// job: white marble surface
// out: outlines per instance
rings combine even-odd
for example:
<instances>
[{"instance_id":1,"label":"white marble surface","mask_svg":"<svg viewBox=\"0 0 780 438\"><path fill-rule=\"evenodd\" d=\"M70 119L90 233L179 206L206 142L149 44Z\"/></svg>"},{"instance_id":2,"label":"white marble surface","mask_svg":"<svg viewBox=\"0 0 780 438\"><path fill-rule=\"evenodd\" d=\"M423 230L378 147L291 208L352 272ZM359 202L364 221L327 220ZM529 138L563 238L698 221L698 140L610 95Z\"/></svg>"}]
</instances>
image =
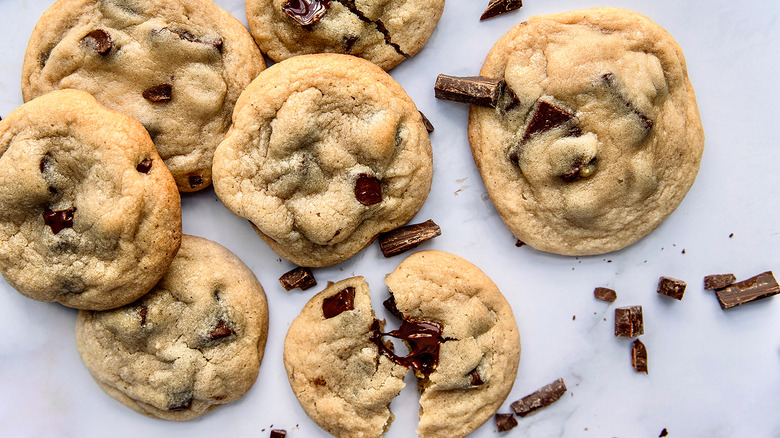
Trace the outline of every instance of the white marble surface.
<instances>
[{"instance_id":1,"label":"white marble surface","mask_svg":"<svg viewBox=\"0 0 780 438\"><path fill-rule=\"evenodd\" d=\"M569 389L560 402L518 421L521 425L506 435L540 437L657 437L664 427L672 437L779 437L780 429L780 297L724 311L702 284L704 274L734 272L740 280L773 268L780 272L780 207L780 145L777 140L780 60L780 1L689 0L527 0L522 10L484 22L477 20L488 0L449 0L439 26L423 51L391 72L437 128L432 137L435 172L432 192L415 221L432 218L442 226L444 235L423 246L462 255L483 269L499 286L511 303L519 325L523 347L518 377L502 411L509 412L509 403L562 376ZM601 256L572 258L540 253L528 247L519 248L491 205L472 161L466 135L467 107L433 99L433 84L437 74L475 75L492 44L513 25L533 15L601 5L621 6L644 13L668 29L684 49L708 138L698 179L678 209L652 234L625 250ZM239 255L254 271L266 289L271 311L270 336L258 382L244 398L194 421L178 423L150 419L135 413L104 394L90 378L76 351L73 338L75 311L58 305L28 300L0 280L0 435L11 437L161 437L268 436L272 427L286 429L289 437L328 437L306 416L289 388L281 359L283 339L289 324L309 297L327 283L357 274L368 278L377 308L388 294L382 280L402 258L383 259L375 244L342 265L314 270L320 286L313 290L284 292L276 279L293 265L278 258L254 233L244 220L232 216L210 190L183 197L184 232L213 239ZM20 80L22 55L35 22L51 0L0 0L0 116L21 105ZM630 340L613 337L614 307L643 305L646 332L641 338L649 352L649 375L635 373L630 364ZM387 438L414 437L417 415L415 386L412 378L392 407L397 417ZM659 296L654 289L661 274L682 279L689 285L682 302ZM593 299L594 286L606 286L618 290L618 302L609 304ZM245 22L241 0L216 1ZM473 434L474 438L498 436L492 420Z\"/></svg>"}]
</instances>

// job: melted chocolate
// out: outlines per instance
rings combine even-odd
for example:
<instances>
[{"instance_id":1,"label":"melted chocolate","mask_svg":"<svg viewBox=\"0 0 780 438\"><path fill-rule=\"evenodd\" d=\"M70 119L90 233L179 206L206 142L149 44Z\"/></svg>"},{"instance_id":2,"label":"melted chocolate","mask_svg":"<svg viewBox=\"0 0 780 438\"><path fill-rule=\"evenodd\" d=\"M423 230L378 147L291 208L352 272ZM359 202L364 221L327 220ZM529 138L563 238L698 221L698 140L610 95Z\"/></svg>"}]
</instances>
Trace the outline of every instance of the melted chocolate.
<instances>
[{"instance_id":1,"label":"melted chocolate","mask_svg":"<svg viewBox=\"0 0 780 438\"><path fill-rule=\"evenodd\" d=\"M235 332L230 328L228 327L227 323L223 320L219 320L216 326L210 333L210 338L213 340L224 338L230 336Z\"/></svg>"},{"instance_id":2,"label":"melted chocolate","mask_svg":"<svg viewBox=\"0 0 780 438\"><path fill-rule=\"evenodd\" d=\"M354 310L355 287L347 287L338 293L330 297L324 299L322 304L323 314L326 319L334 317L345 311Z\"/></svg>"},{"instance_id":3,"label":"melted chocolate","mask_svg":"<svg viewBox=\"0 0 780 438\"><path fill-rule=\"evenodd\" d=\"M75 206L67 209L57 211L47 210L43 212L44 224L50 227L53 233L57 234L65 228L71 228L73 225L74 214L76 210Z\"/></svg>"},{"instance_id":4,"label":"melted chocolate","mask_svg":"<svg viewBox=\"0 0 780 438\"><path fill-rule=\"evenodd\" d=\"M359 175L358 179L357 179L354 192L357 200L364 205L371 205L379 203L382 201L382 193L380 181L376 177L364 173Z\"/></svg>"},{"instance_id":5,"label":"melted chocolate","mask_svg":"<svg viewBox=\"0 0 780 438\"><path fill-rule=\"evenodd\" d=\"M329 0L286 0L281 9L301 26L311 26L322 18L328 11L331 1Z\"/></svg>"},{"instance_id":6,"label":"melted chocolate","mask_svg":"<svg viewBox=\"0 0 780 438\"><path fill-rule=\"evenodd\" d=\"M411 367L419 371L426 376L433 372L438 363L440 346L444 340L442 336L443 326L438 322L404 319L400 328L387 333L380 332L380 324L376 319L371 328L372 332L371 339L377 346L380 352L394 362L406 367ZM388 336L403 340L407 343L410 353L405 356L399 356L395 354L390 346L386 345L382 340L382 336Z\"/></svg>"},{"instance_id":7,"label":"melted chocolate","mask_svg":"<svg viewBox=\"0 0 780 438\"><path fill-rule=\"evenodd\" d=\"M99 54L104 56L110 53L113 43L111 36L105 31L101 29L97 29L88 33L82 40Z\"/></svg>"},{"instance_id":8,"label":"melted chocolate","mask_svg":"<svg viewBox=\"0 0 780 438\"><path fill-rule=\"evenodd\" d=\"M148 159L146 159L139 163L136 168L138 172L142 173L147 174L150 172L152 165L152 160Z\"/></svg>"}]
</instances>

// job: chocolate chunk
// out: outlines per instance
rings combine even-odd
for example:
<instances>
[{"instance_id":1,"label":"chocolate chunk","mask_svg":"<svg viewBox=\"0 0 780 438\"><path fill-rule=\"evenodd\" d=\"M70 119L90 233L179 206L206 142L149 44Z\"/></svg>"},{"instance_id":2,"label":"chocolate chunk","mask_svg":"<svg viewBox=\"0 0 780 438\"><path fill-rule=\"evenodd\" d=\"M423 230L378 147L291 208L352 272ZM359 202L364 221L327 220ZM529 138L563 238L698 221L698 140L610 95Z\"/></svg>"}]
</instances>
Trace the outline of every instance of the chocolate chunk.
<instances>
[{"instance_id":1,"label":"chocolate chunk","mask_svg":"<svg viewBox=\"0 0 780 438\"><path fill-rule=\"evenodd\" d=\"M639 339L635 339L632 344L631 356L631 360L633 368L638 372L648 373L647 358L647 351L645 346Z\"/></svg>"},{"instance_id":2,"label":"chocolate chunk","mask_svg":"<svg viewBox=\"0 0 780 438\"><path fill-rule=\"evenodd\" d=\"M721 307L725 310L749 302L769 297L780 293L780 288L771 270L748 279L728 286L722 289L715 290Z\"/></svg>"},{"instance_id":3,"label":"chocolate chunk","mask_svg":"<svg viewBox=\"0 0 780 438\"><path fill-rule=\"evenodd\" d=\"M148 313L148 307L144 306L143 306L138 309L138 313L140 320L140 325L143 326L146 324L147 317Z\"/></svg>"},{"instance_id":4,"label":"chocolate chunk","mask_svg":"<svg viewBox=\"0 0 780 438\"><path fill-rule=\"evenodd\" d=\"M600 287L596 287L594 290L594 295L597 299L608 302L613 302L617 299L616 291L608 288Z\"/></svg>"},{"instance_id":5,"label":"chocolate chunk","mask_svg":"<svg viewBox=\"0 0 780 438\"><path fill-rule=\"evenodd\" d=\"M113 42L111 36L105 31L101 29L97 29L88 33L82 40L86 45L95 50L99 54L104 56L108 54L113 46Z\"/></svg>"},{"instance_id":6,"label":"chocolate chunk","mask_svg":"<svg viewBox=\"0 0 780 438\"><path fill-rule=\"evenodd\" d=\"M536 107L531 120L522 139L521 143L525 142L533 135L537 133L548 131L573 119L574 115L546 101L539 101Z\"/></svg>"},{"instance_id":7,"label":"chocolate chunk","mask_svg":"<svg viewBox=\"0 0 780 438\"><path fill-rule=\"evenodd\" d=\"M434 131L434 127L428 118L420 111L418 111L420 114L422 118L423 123L428 133L432 133Z\"/></svg>"},{"instance_id":8,"label":"chocolate chunk","mask_svg":"<svg viewBox=\"0 0 780 438\"><path fill-rule=\"evenodd\" d=\"M357 178L354 191L356 199L363 205L371 205L379 203L382 201L382 190L380 181L374 176L362 172Z\"/></svg>"},{"instance_id":9,"label":"chocolate chunk","mask_svg":"<svg viewBox=\"0 0 780 438\"><path fill-rule=\"evenodd\" d=\"M636 337L644 334L642 307L640 306L630 306L630 307L615 308L615 336L622 337Z\"/></svg>"},{"instance_id":10,"label":"chocolate chunk","mask_svg":"<svg viewBox=\"0 0 780 438\"><path fill-rule=\"evenodd\" d=\"M566 391L566 387L562 378L555 381L543 387L531 394L519 400L512 403L511 407L518 416L524 417L540 409L548 406L559 399Z\"/></svg>"},{"instance_id":11,"label":"chocolate chunk","mask_svg":"<svg viewBox=\"0 0 780 438\"><path fill-rule=\"evenodd\" d=\"M150 172L152 165L152 160L150 159L145 159L137 165L136 170L141 173L147 174Z\"/></svg>"},{"instance_id":12,"label":"chocolate chunk","mask_svg":"<svg viewBox=\"0 0 780 438\"><path fill-rule=\"evenodd\" d=\"M515 244L516 247L521 247L525 245L526 244L522 241L518 239Z\"/></svg>"},{"instance_id":13,"label":"chocolate chunk","mask_svg":"<svg viewBox=\"0 0 780 438\"><path fill-rule=\"evenodd\" d=\"M479 386L484 384L486 382L484 382L476 369L475 369L469 373L470 379L470 385L473 386Z\"/></svg>"},{"instance_id":14,"label":"chocolate chunk","mask_svg":"<svg viewBox=\"0 0 780 438\"><path fill-rule=\"evenodd\" d=\"M668 434L668 432L666 428L664 428L659 435L659 438L666 437Z\"/></svg>"},{"instance_id":15,"label":"chocolate chunk","mask_svg":"<svg viewBox=\"0 0 780 438\"><path fill-rule=\"evenodd\" d=\"M302 290L306 290L317 285L317 283L310 268L304 267L299 267L287 272L278 279L285 290L289 291L296 288L300 288Z\"/></svg>"},{"instance_id":16,"label":"chocolate chunk","mask_svg":"<svg viewBox=\"0 0 780 438\"><path fill-rule=\"evenodd\" d=\"M224 338L230 336L235 332L231 328L230 329L225 321L220 319L217 323L216 327L210 332L210 339L214 340Z\"/></svg>"},{"instance_id":17,"label":"chocolate chunk","mask_svg":"<svg viewBox=\"0 0 780 438\"><path fill-rule=\"evenodd\" d=\"M66 228L70 228L73 226L74 214L76 210L75 206L64 210L54 211L46 209L43 213L44 224L50 227L52 231L55 235Z\"/></svg>"},{"instance_id":18,"label":"chocolate chunk","mask_svg":"<svg viewBox=\"0 0 780 438\"><path fill-rule=\"evenodd\" d=\"M204 180L202 175L198 174L194 174L196 175L189 175L188 178L188 182L191 188L195 188L200 186L204 184Z\"/></svg>"},{"instance_id":19,"label":"chocolate chunk","mask_svg":"<svg viewBox=\"0 0 780 438\"><path fill-rule=\"evenodd\" d=\"M504 432L508 431L519 425L514 415L510 413L508 414L497 413L495 416L496 425L499 432Z\"/></svg>"},{"instance_id":20,"label":"chocolate chunk","mask_svg":"<svg viewBox=\"0 0 780 438\"><path fill-rule=\"evenodd\" d=\"M484 20L516 10L523 6L522 1L520 0L490 0L489 5L480 17L480 21Z\"/></svg>"},{"instance_id":21,"label":"chocolate chunk","mask_svg":"<svg viewBox=\"0 0 780 438\"><path fill-rule=\"evenodd\" d=\"M441 228L431 220L427 221L419 224L408 225L388 232L382 233L378 236L378 241L382 252L385 257L391 257L417 247L422 243L433 238L441 235Z\"/></svg>"},{"instance_id":22,"label":"chocolate chunk","mask_svg":"<svg viewBox=\"0 0 780 438\"><path fill-rule=\"evenodd\" d=\"M678 300L682 300L686 287L686 283L683 281L667 277L662 276L659 280L657 291L660 294L665 295Z\"/></svg>"},{"instance_id":23,"label":"chocolate chunk","mask_svg":"<svg viewBox=\"0 0 780 438\"><path fill-rule=\"evenodd\" d=\"M503 78L490 78L481 76L459 77L451 76L440 74L437 78L434 89L436 98L491 108L496 108L505 86L505 82Z\"/></svg>"},{"instance_id":24,"label":"chocolate chunk","mask_svg":"<svg viewBox=\"0 0 780 438\"><path fill-rule=\"evenodd\" d=\"M187 31L183 30L170 30L175 34L181 39L190 42L204 44L212 46L221 51L223 45L223 41L220 37L212 38L200 38Z\"/></svg>"},{"instance_id":25,"label":"chocolate chunk","mask_svg":"<svg viewBox=\"0 0 780 438\"><path fill-rule=\"evenodd\" d=\"M574 162L568 170L563 173L560 177L564 182L571 183L583 178L585 178L591 175L591 166L595 163L596 159L594 158L588 162L583 161L585 160L580 159Z\"/></svg>"},{"instance_id":26,"label":"chocolate chunk","mask_svg":"<svg viewBox=\"0 0 780 438\"><path fill-rule=\"evenodd\" d=\"M275 429L271 431L270 438L285 438L287 433L286 430L276 429Z\"/></svg>"},{"instance_id":27,"label":"chocolate chunk","mask_svg":"<svg viewBox=\"0 0 780 438\"><path fill-rule=\"evenodd\" d=\"M281 9L301 26L310 26L318 21L328 12L331 0L286 0Z\"/></svg>"},{"instance_id":28,"label":"chocolate chunk","mask_svg":"<svg viewBox=\"0 0 780 438\"><path fill-rule=\"evenodd\" d=\"M325 319L333 318L345 311L349 311L354 309L355 287L347 287L338 293L330 297L325 298L322 305L323 313Z\"/></svg>"},{"instance_id":29,"label":"chocolate chunk","mask_svg":"<svg viewBox=\"0 0 780 438\"><path fill-rule=\"evenodd\" d=\"M172 85L167 83L157 85L153 86L145 90L142 94L145 99L153 103L166 102L170 101L172 97Z\"/></svg>"},{"instance_id":30,"label":"chocolate chunk","mask_svg":"<svg viewBox=\"0 0 780 438\"><path fill-rule=\"evenodd\" d=\"M736 277L730 273L728 274L721 274L709 275L704 277L704 290L715 290L724 288L730 285L736 281Z\"/></svg>"},{"instance_id":31,"label":"chocolate chunk","mask_svg":"<svg viewBox=\"0 0 780 438\"><path fill-rule=\"evenodd\" d=\"M399 329L386 333L380 332L380 324L376 319L371 328L372 332L371 339L377 346L380 352L394 362L406 367L411 367L419 371L426 376L432 372L438 364L440 345L444 340L442 336L443 327L439 322L419 320L404 319ZM404 340L408 346L411 353L402 357L396 355L382 340L382 336L389 336Z\"/></svg>"},{"instance_id":32,"label":"chocolate chunk","mask_svg":"<svg viewBox=\"0 0 780 438\"><path fill-rule=\"evenodd\" d=\"M401 313L398 309L394 296L391 294L389 298L383 302L383 305L391 314L400 319L403 319L403 315Z\"/></svg>"}]
</instances>

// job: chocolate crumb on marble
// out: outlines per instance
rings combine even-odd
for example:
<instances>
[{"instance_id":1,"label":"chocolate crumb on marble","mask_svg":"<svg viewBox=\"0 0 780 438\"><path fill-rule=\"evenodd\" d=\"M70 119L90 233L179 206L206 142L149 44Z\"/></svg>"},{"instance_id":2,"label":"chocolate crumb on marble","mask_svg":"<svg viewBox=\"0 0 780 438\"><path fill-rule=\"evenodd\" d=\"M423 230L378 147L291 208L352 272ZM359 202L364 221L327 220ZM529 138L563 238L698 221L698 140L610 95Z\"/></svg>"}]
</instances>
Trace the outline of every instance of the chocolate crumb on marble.
<instances>
[{"instance_id":1,"label":"chocolate crumb on marble","mask_svg":"<svg viewBox=\"0 0 780 438\"><path fill-rule=\"evenodd\" d=\"M496 425L499 432L505 432L510 430L517 426L518 423L513 413L509 413L505 414L501 413L497 413L495 416Z\"/></svg>"},{"instance_id":2,"label":"chocolate crumb on marble","mask_svg":"<svg viewBox=\"0 0 780 438\"><path fill-rule=\"evenodd\" d=\"M285 438L287 433L286 430L278 429L273 429L270 434L270 438Z\"/></svg>"},{"instance_id":3,"label":"chocolate crumb on marble","mask_svg":"<svg viewBox=\"0 0 780 438\"><path fill-rule=\"evenodd\" d=\"M660 277L657 289L658 293L678 300L682 300L687 285L684 281L668 277L663 276Z\"/></svg>"},{"instance_id":4,"label":"chocolate crumb on marble","mask_svg":"<svg viewBox=\"0 0 780 438\"><path fill-rule=\"evenodd\" d=\"M630 307L615 308L615 336L620 337L636 337L644 334L642 307L640 306L628 306Z\"/></svg>"},{"instance_id":5,"label":"chocolate crumb on marble","mask_svg":"<svg viewBox=\"0 0 780 438\"><path fill-rule=\"evenodd\" d=\"M648 373L648 360L647 351L645 346L639 339L635 339L632 344L631 355L632 366L637 372Z\"/></svg>"},{"instance_id":6,"label":"chocolate crumb on marble","mask_svg":"<svg viewBox=\"0 0 780 438\"><path fill-rule=\"evenodd\" d=\"M666 437L668 434L668 432L666 428L663 428L663 429L659 435L659 438Z\"/></svg>"},{"instance_id":7,"label":"chocolate crumb on marble","mask_svg":"<svg viewBox=\"0 0 780 438\"><path fill-rule=\"evenodd\" d=\"M298 267L287 272L280 277L279 280L284 289L288 291L298 288L305 290L317 285L316 280L310 268L304 267Z\"/></svg>"},{"instance_id":8,"label":"chocolate crumb on marble","mask_svg":"<svg viewBox=\"0 0 780 438\"><path fill-rule=\"evenodd\" d=\"M724 288L732 284L736 281L735 275L730 273L728 274L718 274L708 275L704 277L704 290L715 290Z\"/></svg>"},{"instance_id":9,"label":"chocolate crumb on marble","mask_svg":"<svg viewBox=\"0 0 780 438\"><path fill-rule=\"evenodd\" d=\"M780 288L772 272L768 271L754 277L728 286L722 289L716 290L716 295L723 310L741 305L745 303L770 297L780 293Z\"/></svg>"},{"instance_id":10,"label":"chocolate crumb on marble","mask_svg":"<svg viewBox=\"0 0 780 438\"><path fill-rule=\"evenodd\" d=\"M563 379L559 379L541 388L533 393L526 396L519 400L512 403L511 407L518 416L524 417L540 409L548 406L556 401L567 391Z\"/></svg>"},{"instance_id":11,"label":"chocolate crumb on marble","mask_svg":"<svg viewBox=\"0 0 780 438\"><path fill-rule=\"evenodd\" d=\"M522 0L490 0L490 1L486 9L480 17L480 21L495 17L518 9L523 6Z\"/></svg>"},{"instance_id":12,"label":"chocolate crumb on marble","mask_svg":"<svg viewBox=\"0 0 780 438\"><path fill-rule=\"evenodd\" d=\"M612 289L608 288L600 287L596 287L594 290L594 297L600 300L608 302L613 302L617 299L616 291Z\"/></svg>"},{"instance_id":13,"label":"chocolate crumb on marble","mask_svg":"<svg viewBox=\"0 0 780 438\"><path fill-rule=\"evenodd\" d=\"M431 220L422 223L405 226L388 232L382 233L378 236L378 242L382 252L385 257L391 257L417 247L422 243L438 236L442 234L440 227Z\"/></svg>"},{"instance_id":14,"label":"chocolate crumb on marble","mask_svg":"<svg viewBox=\"0 0 780 438\"><path fill-rule=\"evenodd\" d=\"M418 110L421 116L424 125L426 129L426 130L429 134L433 132L435 128L428 118L422 112Z\"/></svg>"}]
</instances>

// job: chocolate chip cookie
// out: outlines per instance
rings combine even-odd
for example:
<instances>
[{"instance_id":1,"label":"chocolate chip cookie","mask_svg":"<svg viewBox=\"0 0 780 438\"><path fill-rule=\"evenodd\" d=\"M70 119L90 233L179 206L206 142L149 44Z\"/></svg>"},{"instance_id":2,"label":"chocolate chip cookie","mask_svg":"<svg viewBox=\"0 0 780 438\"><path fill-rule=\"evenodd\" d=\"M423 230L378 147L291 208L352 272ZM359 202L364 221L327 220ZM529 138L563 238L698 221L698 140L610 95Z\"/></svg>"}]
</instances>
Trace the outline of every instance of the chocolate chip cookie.
<instances>
[{"instance_id":1,"label":"chocolate chip cookie","mask_svg":"<svg viewBox=\"0 0 780 438\"><path fill-rule=\"evenodd\" d=\"M215 192L226 207L236 215L248 219L260 235L276 253L298 265L312 267L331 265L347 259L367 246L377 234L397 228L415 216L429 194L432 177L432 155L430 141L419 111L398 83L373 63L349 55L321 54L298 56L276 64L262 73L242 94L237 103L232 128L215 153L213 171Z\"/></svg>"},{"instance_id":2,"label":"chocolate chip cookie","mask_svg":"<svg viewBox=\"0 0 780 438\"><path fill-rule=\"evenodd\" d=\"M297 55L329 52L355 55L372 61L384 69L389 70L419 52L433 32L444 9L444 0L246 0L248 22L251 33L264 53L277 62Z\"/></svg>"},{"instance_id":3,"label":"chocolate chip cookie","mask_svg":"<svg viewBox=\"0 0 780 438\"><path fill-rule=\"evenodd\" d=\"M59 0L45 12L34 29L25 54L22 78L22 93L26 101L55 89L74 88L89 92L105 105L135 117L145 126L183 193L208 187L211 181L211 164L214 150L229 128L233 106L240 92L265 66L262 56L246 28L231 15L208 0L161 0L153 2L137 0Z\"/></svg>"},{"instance_id":4,"label":"chocolate chip cookie","mask_svg":"<svg viewBox=\"0 0 780 438\"><path fill-rule=\"evenodd\" d=\"M159 156L146 130L135 119L102 106L89 94L74 89L53 92L28 102L0 121L0 271L9 284L28 297L42 301L57 301L65 305L82 309L101 310L122 306L137 299L150 290L164 274L179 247L181 238L181 212L180 199L174 179Z\"/></svg>"},{"instance_id":5,"label":"chocolate chip cookie","mask_svg":"<svg viewBox=\"0 0 780 438\"><path fill-rule=\"evenodd\" d=\"M100 387L108 394L135 411L152 417L177 421L192 419L243 396L255 382L263 356L268 327L268 310L264 291L251 270L225 248L206 239L185 235L179 252L168 271L158 285L140 300L121 308L102 312L79 311L76 327L77 347L87 368Z\"/></svg>"},{"instance_id":6,"label":"chocolate chip cookie","mask_svg":"<svg viewBox=\"0 0 780 438\"><path fill-rule=\"evenodd\" d=\"M487 57L480 76L505 80L503 96L495 108L472 107L469 124L469 137L475 159L490 197L501 217L517 238L537 249L565 255L599 254L624 248L651 232L678 206L696 178L704 146L704 134L694 94L681 48L664 29L639 13L613 8L597 8L531 18L513 28L497 42Z\"/></svg>"}]
</instances>

